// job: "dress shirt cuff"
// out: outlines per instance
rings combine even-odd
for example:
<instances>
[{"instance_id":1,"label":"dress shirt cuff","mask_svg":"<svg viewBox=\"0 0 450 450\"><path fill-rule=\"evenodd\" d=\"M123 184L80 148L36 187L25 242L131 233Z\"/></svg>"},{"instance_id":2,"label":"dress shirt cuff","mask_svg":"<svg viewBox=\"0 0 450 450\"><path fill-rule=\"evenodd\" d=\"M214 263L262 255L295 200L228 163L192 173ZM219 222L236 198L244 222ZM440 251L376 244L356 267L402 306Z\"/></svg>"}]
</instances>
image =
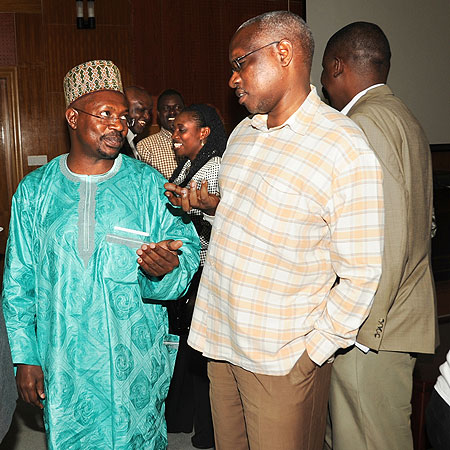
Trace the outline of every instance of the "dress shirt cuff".
<instances>
[{"instance_id":1,"label":"dress shirt cuff","mask_svg":"<svg viewBox=\"0 0 450 450\"><path fill-rule=\"evenodd\" d=\"M212 225L213 225L214 220L215 216L213 215L209 215L205 213L203 213L203 217L205 221L206 221Z\"/></svg>"},{"instance_id":2,"label":"dress shirt cuff","mask_svg":"<svg viewBox=\"0 0 450 450\"><path fill-rule=\"evenodd\" d=\"M370 348L365 346L366 345L361 344L357 342L355 342L355 346L359 349L364 353L367 354L369 352Z\"/></svg>"},{"instance_id":3,"label":"dress shirt cuff","mask_svg":"<svg viewBox=\"0 0 450 450\"><path fill-rule=\"evenodd\" d=\"M36 337L34 326L14 331L8 330L8 334L10 343L13 364L42 365L38 353Z\"/></svg>"},{"instance_id":4,"label":"dress shirt cuff","mask_svg":"<svg viewBox=\"0 0 450 450\"><path fill-rule=\"evenodd\" d=\"M306 337L306 350L311 360L317 364L317 365L321 366L334 356L334 354L339 347L331 338L332 336L326 334L317 330L312 330ZM348 345L351 345L351 340Z\"/></svg>"}]
</instances>

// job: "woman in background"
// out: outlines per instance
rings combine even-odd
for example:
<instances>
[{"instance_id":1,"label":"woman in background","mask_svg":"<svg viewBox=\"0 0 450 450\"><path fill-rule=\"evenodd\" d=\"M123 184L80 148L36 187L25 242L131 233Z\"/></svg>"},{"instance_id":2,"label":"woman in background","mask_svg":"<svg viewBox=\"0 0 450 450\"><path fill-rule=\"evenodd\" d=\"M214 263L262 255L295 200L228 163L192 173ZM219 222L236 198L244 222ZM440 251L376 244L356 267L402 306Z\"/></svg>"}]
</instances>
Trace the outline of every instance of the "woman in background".
<instances>
[{"instance_id":1,"label":"woman in background","mask_svg":"<svg viewBox=\"0 0 450 450\"><path fill-rule=\"evenodd\" d=\"M177 301L169 303L169 322L172 333L180 335L180 343L173 377L166 404L166 416L168 432L191 432L193 426L195 433L191 439L193 447L203 449L214 447L214 437L209 398L209 381L207 375L207 361L201 354L187 345L187 337L201 274L205 260L211 231L211 224L205 219L202 210L192 209L189 214L199 236L201 244L200 265L186 295ZM214 107L203 104L194 104L182 111L175 120L175 129L172 135L174 150L177 156L185 158L170 177L169 182L184 187L191 187L191 181L195 181L199 190L203 180L207 180L209 193L219 195L218 184L218 174L222 155L225 149L227 138L223 123Z\"/></svg>"}]
</instances>

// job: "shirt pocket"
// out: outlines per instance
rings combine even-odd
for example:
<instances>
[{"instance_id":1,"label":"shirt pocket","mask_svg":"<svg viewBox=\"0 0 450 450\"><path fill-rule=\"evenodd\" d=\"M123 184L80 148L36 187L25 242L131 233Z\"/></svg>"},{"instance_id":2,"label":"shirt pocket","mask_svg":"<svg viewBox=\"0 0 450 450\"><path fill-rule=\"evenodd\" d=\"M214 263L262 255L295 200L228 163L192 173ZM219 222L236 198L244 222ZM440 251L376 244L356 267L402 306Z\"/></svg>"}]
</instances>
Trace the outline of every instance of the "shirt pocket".
<instances>
[{"instance_id":1,"label":"shirt pocket","mask_svg":"<svg viewBox=\"0 0 450 450\"><path fill-rule=\"evenodd\" d=\"M294 220L296 213L296 204L298 200L298 195L289 190L287 186L279 182L273 178L261 177L257 183L254 197L250 203L250 208L248 216L248 231L258 240L270 245L276 245L287 244L289 237L296 233Z\"/></svg>"},{"instance_id":2,"label":"shirt pocket","mask_svg":"<svg viewBox=\"0 0 450 450\"><path fill-rule=\"evenodd\" d=\"M146 242L151 242L150 234L140 230L136 230L115 226L110 233L106 234L105 238L107 250L107 258L113 263L105 265L104 274L105 278L127 283L137 283L137 277L138 267L136 251Z\"/></svg>"},{"instance_id":3,"label":"shirt pocket","mask_svg":"<svg viewBox=\"0 0 450 450\"><path fill-rule=\"evenodd\" d=\"M266 176L260 178L257 188L250 219L250 228L254 228L256 238L270 245L274 245L292 249L305 247L309 245L309 237L310 229L316 225L323 226L323 221L320 216L318 205L309 199L302 193L294 190L289 182L281 178Z\"/></svg>"},{"instance_id":4,"label":"shirt pocket","mask_svg":"<svg viewBox=\"0 0 450 450\"><path fill-rule=\"evenodd\" d=\"M149 233L139 230L135 230L121 227L117 226L114 226L113 231L106 235L106 240L109 244L125 246L133 250L137 250L139 248L145 243L151 241Z\"/></svg>"}]
</instances>

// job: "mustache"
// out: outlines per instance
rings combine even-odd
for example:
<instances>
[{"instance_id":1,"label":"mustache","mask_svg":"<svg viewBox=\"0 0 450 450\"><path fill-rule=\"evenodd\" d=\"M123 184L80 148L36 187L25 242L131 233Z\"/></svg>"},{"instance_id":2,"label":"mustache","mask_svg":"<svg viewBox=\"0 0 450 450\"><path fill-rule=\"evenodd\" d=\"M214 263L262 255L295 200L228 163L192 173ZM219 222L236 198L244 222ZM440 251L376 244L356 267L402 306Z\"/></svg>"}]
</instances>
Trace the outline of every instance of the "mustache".
<instances>
[{"instance_id":1,"label":"mustache","mask_svg":"<svg viewBox=\"0 0 450 450\"><path fill-rule=\"evenodd\" d=\"M111 137L121 139L119 140L124 141L125 137L120 132L116 131L112 131L108 133L103 135L102 135L100 139L103 140Z\"/></svg>"}]
</instances>

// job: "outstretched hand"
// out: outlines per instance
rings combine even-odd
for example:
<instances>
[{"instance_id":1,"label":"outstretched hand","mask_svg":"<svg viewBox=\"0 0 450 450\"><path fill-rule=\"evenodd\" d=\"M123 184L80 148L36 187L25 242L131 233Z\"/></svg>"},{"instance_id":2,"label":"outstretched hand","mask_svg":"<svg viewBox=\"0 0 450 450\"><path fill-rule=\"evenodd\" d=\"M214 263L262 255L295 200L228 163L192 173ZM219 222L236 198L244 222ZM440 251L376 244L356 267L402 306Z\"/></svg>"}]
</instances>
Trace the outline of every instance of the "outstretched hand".
<instances>
[{"instance_id":1,"label":"outstretched hand","mask_svg":"<svg viewBox=\"0 0 450 450\"><path fill-rule=\"evenodd\" d=\"M169 240L165 240L158 243L153 243L143 244L137 251L138 257L137 262L145 273L151 276L162 276L170 272L179 265L178 253L178 249L182 247L183 242L179 240L175 241L171 239Z\"/></svg>"},{"instance_id":2,"label":"outstretched hand","mask_svg":"<svg viewBox=\"0 0 450 450\"><path fill-rule=\"evenodd\" d=\"M41 366L35 365L17 364L16 382L19 394L24 401L39 407L41 409L43 409L42 399L45 399L44 386L44 375Z\"/></svg>"},{"instance_id":3,"label":"outstretched hand","mask_svg":"<svg viewBox=\"0 0 450 450\"><path fill-rule=\"evenodd\" d=\"M217 195L211 194L208 191L208 182L204 179L201 184L201 188L197 190L197 184L194 180L190 184L190 188L184 188L172 183L165 183L164 186L166 190L165 194L172 205L180 207L186 212L188 212L193 208L199 209L210 215L215 215L215 212L220 199Z\"/></svg>"}]
</instances>

